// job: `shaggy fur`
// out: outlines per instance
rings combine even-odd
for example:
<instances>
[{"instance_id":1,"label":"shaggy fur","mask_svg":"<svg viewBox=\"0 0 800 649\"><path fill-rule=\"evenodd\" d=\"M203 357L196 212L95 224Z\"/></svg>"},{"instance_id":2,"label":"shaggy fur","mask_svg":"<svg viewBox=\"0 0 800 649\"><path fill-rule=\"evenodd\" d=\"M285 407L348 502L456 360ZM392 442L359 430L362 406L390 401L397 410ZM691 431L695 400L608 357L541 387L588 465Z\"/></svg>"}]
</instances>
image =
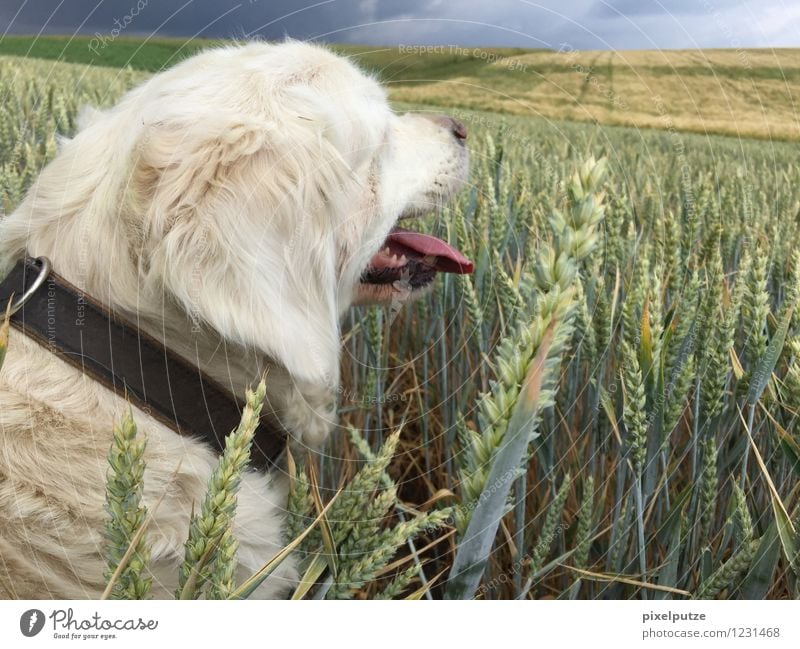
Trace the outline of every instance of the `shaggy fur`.
<instances>
[{"instance_id":1,"label":"shaggy fur","mask_svg":"<svg viewBox=\"0 0 800 649\"><path fill-rule=\"evenodd\" d=\"M399 217L425 212L456 191L466 175L467 153L443 120L391 113L382 87L347 61L308 43L289 42L278 45L254 44L208 51L148 80L107 111L85 111L75 138L63 142L58 155L43 171L18 209L0 221L0 275L24 254L49 256L57 273L139 325L238 394L268 369L268 402L299 444L319 445L335 426L335 401L339 380L339 319L358 295L360 275ZM102 591L104 479L112 426L127 406L125 401L12 329L7 360L0 374L0 596L23 598L95 598ZM207 445L178 435L136 408L133 417L148 440L145 503L151 507L166 492L150 531L155 597L172 595L192 509L200 500L217 457ZM249 472L243 480L235 526L242 575L256 570L281 547L281 524L286 492L280 476ZM280 595L296 577L289 561L260 590L262 597Z\"/></svg>"}]
</instances>

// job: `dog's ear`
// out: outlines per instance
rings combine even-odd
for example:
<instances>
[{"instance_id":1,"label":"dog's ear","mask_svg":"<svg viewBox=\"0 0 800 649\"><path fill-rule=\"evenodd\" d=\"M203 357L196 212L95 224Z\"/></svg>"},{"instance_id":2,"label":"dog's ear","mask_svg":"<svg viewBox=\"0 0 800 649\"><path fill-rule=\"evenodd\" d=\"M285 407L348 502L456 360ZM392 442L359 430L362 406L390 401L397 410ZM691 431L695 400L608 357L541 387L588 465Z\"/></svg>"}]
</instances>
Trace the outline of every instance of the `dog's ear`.
<instances>
[{"instance_id":1,"label":"dog's ear","mask_svg":"<svg viewBox=\"0 0 800 649\"><path fill-rule=\"evenodd\" d=\"M336 226L352 178L322 124L307 114L287 114L280 124L226 113L165 120L151 126L142 141L132 180L136 198L145 212L143 258L152 287L164 287L189 315L196 327L210 326L228 340L266 353L285 366L295 379L334 386L338 383L339 330L338 326Z\"/></svg>"}]
</instances>

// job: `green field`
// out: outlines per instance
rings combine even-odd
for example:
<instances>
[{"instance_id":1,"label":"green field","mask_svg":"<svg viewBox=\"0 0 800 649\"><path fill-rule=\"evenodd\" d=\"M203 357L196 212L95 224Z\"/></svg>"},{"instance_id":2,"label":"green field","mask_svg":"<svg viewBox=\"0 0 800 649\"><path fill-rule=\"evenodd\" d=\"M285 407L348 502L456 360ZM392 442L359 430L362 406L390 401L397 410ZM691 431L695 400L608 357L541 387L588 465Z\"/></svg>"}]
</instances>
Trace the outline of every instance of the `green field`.
<instances>
[{"instance_id":1,"label":"green field","mask_svg":"<svg viewBox=\"0 0 800 649\"><path fill-rule=\"evenodd\" d=\"M433 51L398 48L335 45L336 50L357 60L361 66L376 73L389 88L393 99L398 101L554 119L780 140L800 140L797 87L800 76L800 50L729 50L586 52L512 49L439 47ZM0 54L38 58L154 72L221 41L119 38L105 42L88 38L6 36L0 43Z\"/></svg>"},{"instance_id":2,"label":"green field","mask_svg":"<svg viewBox=\"0 0 800 649\"><path fill-rule=\"evenodd\" d=\"M348 49L390 81L396 98L424 105L427 98L468 123L474 163L469 188L438 217L424 226L451 240L477 263L474 276L440 277L432 294L391 318L380 308L352 312L346 324L341 418L359 433L335 439L309 475L300 467L294 483L289 539L316 517L312 486L318 474L324 501L354 472L354 460L367 457L370 470L349 484L329 518L300 544L311 585L307 594L340 598L408 596L439 574L427 591L434 596L494 598L793 598L800 596L800 312L800 175L796 144L681 133L677 124L662 130L590 124L463 108L471 101L436 90L459 76L480 78L494 62L404 59L394 52ZM130 61L137 70L86 67L84 46L49 39L28 54L21 39L0 42L4 53L81 61L77 64L0 56L0 196L5 210L12 210L42 164L56 152L55 132L72 133L77 108L86 101L109 105L128 87L189 50L176 43L149 50L120 40L101 62L118 66ZM753 84L782 83L794 53L779 70L766 57ZM395 453L372 457L405 415ZM452 566L477 565L480 582L451 576ZM776 115L792 114L791 102L775 93ZM517 53L532 66L556 54ZM663 69L658 91L666 97L673 74ZM495 543L489 555L475 549L487 534ZM701 64L692 74L710 84L715 78ZM442 78L424 84L414 80L434 73ZM552 68L547 74L575 74Z\"/></svg>"}]
</instances>

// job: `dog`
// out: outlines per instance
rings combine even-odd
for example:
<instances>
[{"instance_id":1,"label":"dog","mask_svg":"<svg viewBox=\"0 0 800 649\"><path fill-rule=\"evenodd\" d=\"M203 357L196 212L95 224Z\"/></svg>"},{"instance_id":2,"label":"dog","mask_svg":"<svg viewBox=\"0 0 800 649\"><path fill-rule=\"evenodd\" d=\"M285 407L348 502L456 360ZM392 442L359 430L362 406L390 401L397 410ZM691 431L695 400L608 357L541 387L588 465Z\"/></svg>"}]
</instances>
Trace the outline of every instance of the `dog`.
<instances>
[{"instance_id":1,"label":"dog","mask_svg":"<svg viewBox=\"0 0 800 649\"><path fill-rule=\"evenodd\" d=\"M44 168L17 209L0 220L0 278L24 255L49 257L55 271L86 294L124 316L239 397L266 371L269 405L298 446L318 447L336 427L335 401L339 390L340 318L354 304L400 302L421 296L438 271L460 272L458 252L436 239L396 227L399 221L427 214L455 195L467 179L469 162L465 125L451 117L393 113L381 84L348 60L316 45L288 40L278 44L254 43L210 49L148 79L107 110L83 109L76 133ZM13 598L97 598L104 589L104 486L113 426L130 406L125 399L12 327L6 360L0 374L0 593ZM199 506L219 454L202 440L180 435L136 405L132 415L147 442L143 502L155 516L148 529L154 598L173 597L192 510ZM288 487L279 472L249 471L243 477L233 529L239 544L237 576L250 576L283 547L282 528ZM286 561L256 592L261 597L281 597L298 578L292 560Z\"/></svg>"}]
</instances>

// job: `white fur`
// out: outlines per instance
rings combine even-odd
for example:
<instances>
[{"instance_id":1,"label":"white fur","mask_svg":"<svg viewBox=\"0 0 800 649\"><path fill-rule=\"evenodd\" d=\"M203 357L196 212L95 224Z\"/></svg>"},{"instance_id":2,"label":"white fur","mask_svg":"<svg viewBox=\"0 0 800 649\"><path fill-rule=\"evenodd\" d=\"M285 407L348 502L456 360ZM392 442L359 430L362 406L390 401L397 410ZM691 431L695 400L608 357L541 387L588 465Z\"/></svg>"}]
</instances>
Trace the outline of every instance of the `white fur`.
<instances>
[{"instance_id":1,"label":"white fur","mask_svg":"<svg viewBox=\"0 0 800 649\"><path fill-rule=\"evenodd\" d=\"M268 368L268 401L299 444L319 445L335 425L335 399L339 382L339 319L353 301L360 274L399 216L427 211L456 190L467 173L467 151L440 122L416 115L394 116L381 86L347 61L308 43L289 42L278 45L254 44L207 51L149 79L107 111L83 111L78 132L43 171L17 210L0 221L0 275L24 254L49 256L57 273L131 319L239 395ZM0 593L18 597L95 597L102 589L103 484L111 429L126 403L14 330L0 378ZM148 437L145 503L151 507L166 492L150 530L157 597L172 593L193 506L199 503L216 458L205 444L179 436L141 411L133 411L141 432ZM285 490L280 478L250 472L243 481L236 524L242 575L258 568L279 549ZM261 589L261 596L277 596L296 577L290 562Z\"/></svg>"}]
</instances>

